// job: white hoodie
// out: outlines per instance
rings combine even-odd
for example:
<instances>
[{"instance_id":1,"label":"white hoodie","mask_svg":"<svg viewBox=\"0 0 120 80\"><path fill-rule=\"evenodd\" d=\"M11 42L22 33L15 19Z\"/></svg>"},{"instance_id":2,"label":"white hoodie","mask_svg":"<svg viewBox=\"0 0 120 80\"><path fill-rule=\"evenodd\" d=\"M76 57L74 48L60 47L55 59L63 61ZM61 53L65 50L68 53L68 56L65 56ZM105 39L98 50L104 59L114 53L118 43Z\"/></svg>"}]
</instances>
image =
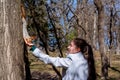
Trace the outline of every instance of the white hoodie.
<instances>
[{"instance_id":1,"label":"white hoodie","mask_svg":"<svg viewBox=\"0 0 120 80\"><path fill-rule=\"evenodd\" d=\"M40 50L37 48L33 51L33 54L41 60L45 62L47 64L51 64L57 67L60 67L67 68L66 73L65 71L65 76L64 74L62 80L87 80L88 76L88 65L87 61L84 57L81 52L73 54L68 54L66 58L54 57L50 57L50 56L45 54Z\"/></svg>"}]
</instances>

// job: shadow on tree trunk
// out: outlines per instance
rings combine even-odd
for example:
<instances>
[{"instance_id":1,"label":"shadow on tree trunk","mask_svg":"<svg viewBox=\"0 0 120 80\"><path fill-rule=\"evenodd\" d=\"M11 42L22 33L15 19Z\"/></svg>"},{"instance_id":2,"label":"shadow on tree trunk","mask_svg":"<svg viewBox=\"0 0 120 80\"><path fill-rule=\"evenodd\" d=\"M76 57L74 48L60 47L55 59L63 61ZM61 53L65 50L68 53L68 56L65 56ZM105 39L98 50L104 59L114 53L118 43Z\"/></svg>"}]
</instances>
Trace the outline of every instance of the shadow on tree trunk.
<instances>
[{"instance_id":1,"label":"shadow on tree trunk","mask_svg":"<svg viewBox=\"0 0 120 80\"><path fill-rule=\"evenodd\" d=\"M29 64L30 66L28 56L27 47L24 42L24 58L25 66L26 78L25 80L31 80L31 74Z\"/></svg>"}]
</instances>

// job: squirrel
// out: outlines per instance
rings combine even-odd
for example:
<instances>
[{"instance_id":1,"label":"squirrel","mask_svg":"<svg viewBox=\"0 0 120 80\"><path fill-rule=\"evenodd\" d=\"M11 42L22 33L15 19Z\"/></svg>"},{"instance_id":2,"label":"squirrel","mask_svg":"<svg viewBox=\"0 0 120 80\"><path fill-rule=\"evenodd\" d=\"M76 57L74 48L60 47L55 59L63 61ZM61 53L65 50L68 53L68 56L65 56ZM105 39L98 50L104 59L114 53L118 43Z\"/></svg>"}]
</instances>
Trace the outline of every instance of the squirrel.
<instances>
[{"instance_id":1,"label":"squirrel","mask_svg":"<svg viewBox=\"0 0 120 80\"><path fill-rule=\"evenodd\" d=\"M21 16L22 16L22 22L23 22L23 38L26 44L28 44L29 43L29 45L34 45L32 44L32 40L36 39L36 37L35 36L29 36L28 31L27 31L27 23L25 19L26 18L24 7L23 5L21 5ZM31 43L31 44L30 44Z\"/></svg>"}]
</instances>

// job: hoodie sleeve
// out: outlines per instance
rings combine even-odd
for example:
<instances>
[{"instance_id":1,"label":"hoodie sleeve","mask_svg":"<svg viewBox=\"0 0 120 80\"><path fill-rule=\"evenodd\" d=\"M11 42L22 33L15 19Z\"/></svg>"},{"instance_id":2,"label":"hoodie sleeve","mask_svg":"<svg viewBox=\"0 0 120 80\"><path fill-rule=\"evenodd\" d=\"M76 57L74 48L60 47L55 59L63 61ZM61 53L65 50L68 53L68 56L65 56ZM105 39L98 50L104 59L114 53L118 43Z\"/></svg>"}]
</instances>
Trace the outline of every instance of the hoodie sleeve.
<instances>
[{"instance_id":1,"label":"hoodie sleeve","mask_svg":"<svg viewBox=\"0 0 120 80\"><path fill-rule=\"evenodd\" d=\"M49 64L51 64L57 67L70 67L68 66L72 63L72 59L69 57L64 58L56 57L50 57L50 56L45 54L40 50L37 48L33 51L33 55L34 55L44 62L44 63Z\"/></svg>"}]
</instances>

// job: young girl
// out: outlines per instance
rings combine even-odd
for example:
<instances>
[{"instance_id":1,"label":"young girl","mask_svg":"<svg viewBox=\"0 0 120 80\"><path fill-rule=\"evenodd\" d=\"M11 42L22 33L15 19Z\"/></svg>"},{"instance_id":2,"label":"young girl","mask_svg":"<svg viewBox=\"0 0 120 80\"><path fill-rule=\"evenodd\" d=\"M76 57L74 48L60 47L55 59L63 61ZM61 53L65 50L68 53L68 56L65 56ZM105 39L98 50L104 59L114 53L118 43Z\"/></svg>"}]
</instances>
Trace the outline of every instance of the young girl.
<instances>
[{"instance_id":1,"label":"young girl","mask_svg":"<svg viewBox=\"0 0 120 80\"><path fill-rule=\"evenodd\" d=\"M41 60L45 62L47 64L51 64L57 67L60 67L67 68L66 73L65 71L65 76L64 74L62 80L96 80L96 74L94 62L93 53L91 46L83 39L79 38L74 38L76 39L73 39L68 47L68 53L66 58L54 57L50 57L50 56L45 54L40 50L33 45L32 44L31 51L33 51L33 54ZM27 42L27 40L25 40L26 44L29 46L31 46L31 43Z\"/></svg>"}]
</instances>

